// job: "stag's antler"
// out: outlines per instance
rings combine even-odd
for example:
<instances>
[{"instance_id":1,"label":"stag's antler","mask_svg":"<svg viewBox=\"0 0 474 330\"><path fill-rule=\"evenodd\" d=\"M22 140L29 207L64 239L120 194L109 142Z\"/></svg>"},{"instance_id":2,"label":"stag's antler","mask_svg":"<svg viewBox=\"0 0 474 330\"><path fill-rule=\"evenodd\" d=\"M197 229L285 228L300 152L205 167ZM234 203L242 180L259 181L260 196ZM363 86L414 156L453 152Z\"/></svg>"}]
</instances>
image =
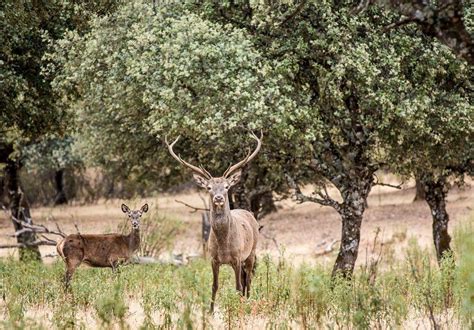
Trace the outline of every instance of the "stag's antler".
<instances>
[{"instance_id":1,"label":"stag's antler","mask_svg":"<svg viewBox=\"0 0 474 330\"><path fill-rule=\"evenodd\" d=\"M179 140L180 136L177 137L174 142L170 145L167 140L167 136L165 136L165 142L171 155L182 164L186 166L198 174L208 179L212 179L212 175L206 170L201 166L199 167L193 165L185 161L178 155L177 156L173 150L173 147L177 142Z\"/></svg>"},{"instance_id":2,"label":"stag's antler","mask_svg":"<svg viewBox=\"0 0 474 330\"><path fill-rule=\"evenodd\" d=\"M250 135L253 139L257 141L257 145L254 151L250 155L250 151L244 159L236 164L231 166L224 172L223 177L226 178L231 175L231 174L251 161L258 153L261 147L262 143L263 132L261 132L261 135L259 139L252 131Z\"/></svg>"}]
</instances>

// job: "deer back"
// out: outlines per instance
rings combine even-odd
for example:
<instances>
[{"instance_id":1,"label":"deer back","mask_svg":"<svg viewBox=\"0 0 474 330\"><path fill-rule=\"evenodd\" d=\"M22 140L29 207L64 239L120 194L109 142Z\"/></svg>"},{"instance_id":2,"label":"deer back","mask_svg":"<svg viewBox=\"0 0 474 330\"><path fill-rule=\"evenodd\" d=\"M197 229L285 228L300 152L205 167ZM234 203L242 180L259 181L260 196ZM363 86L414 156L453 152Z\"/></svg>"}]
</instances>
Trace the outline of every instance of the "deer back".
<instances>
[{"instance_id":1,"label":"deer back","mask_svg":"<svg viewBox=\"0 0 474 330\"><path fill-rule=\"evenodd\" d=\"M72 234L63 239L58 245L58 253L64 258L77 258L90 265L96 267L110 267L112 262L120 260L128 260L132 255L135 249L131 249L129 245L129 236L127 235L114 234L96 235L86 235Z\"/></svg>"}]
</instances>

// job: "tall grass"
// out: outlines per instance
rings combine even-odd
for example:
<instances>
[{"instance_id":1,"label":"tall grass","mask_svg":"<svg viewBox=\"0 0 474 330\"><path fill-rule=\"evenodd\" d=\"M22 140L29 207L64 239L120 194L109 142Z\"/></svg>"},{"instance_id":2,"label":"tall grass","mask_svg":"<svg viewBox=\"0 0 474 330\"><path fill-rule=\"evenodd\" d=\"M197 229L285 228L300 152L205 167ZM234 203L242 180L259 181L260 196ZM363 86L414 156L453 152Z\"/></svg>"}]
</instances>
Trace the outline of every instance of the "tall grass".
<instances>
[{"instance_id":1,"label":"tall grass","mask_svg":"<svg viewBox=\"0 0 474 330\"><path fill-rule=\"evenodd\" d=\"M209 261L196 260L185 266L159 265L143 265L125 266L116 275L107 269L79 268L72 284L72 293L64 293L61 282L64 269L62 262L47 265L36 263L21 263L11 259L1 260L0 265L0 327L9 329L50 327L61 328L101 327L106 328L223 328L308 328L351 328L355 329L416 327L421 324L435 328L472 328L474 292L474 230L472 223L455 234L455 251L456 263L448 257L441 268L412 240L404 258L384 266L385 270L363 267L357 270L351 283L341 279L331 280L330 269L306 265L295 267L282 258L276 262L268 256L261 256L254 281L250 300L241 298L234 289L233 273L229 267L224 267L221 272L216 315L208 314L212 279ZM139 305L139 311L131 309L132 304Z\"/></svg>"}]
</instances>

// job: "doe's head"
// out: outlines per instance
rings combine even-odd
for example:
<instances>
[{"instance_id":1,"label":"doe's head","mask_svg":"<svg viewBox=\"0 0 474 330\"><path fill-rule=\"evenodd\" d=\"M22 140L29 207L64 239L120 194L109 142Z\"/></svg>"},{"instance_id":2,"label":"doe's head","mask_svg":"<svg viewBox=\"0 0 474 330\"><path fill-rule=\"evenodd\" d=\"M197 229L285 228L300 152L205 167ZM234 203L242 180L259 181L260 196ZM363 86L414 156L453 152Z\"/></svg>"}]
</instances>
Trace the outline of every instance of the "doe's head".
<instances>
[{"instance_id":1,"label":"doe's head","mask_svg":"<svg viewBox=\"0 0 474 330\"><path fill-rule=\"evenodd\" d=\"M240 181L242 171L241 168L251 161L258 153L261 147L262 141L262 133L259 139L255 134L251 133L250 136L257 141L257 145L255 149L252 153L249 152L245 158L236 164L229 167L221 177L214 177L202 166L197 167L185 161L173 151L173 147L179 139L179 135L173 143L169 144L165 137L165 141L168 147L170 154L183 165L193 170L193 177L198 186L208 190L212 202L215 207L222 208L226 204L228 196L228 190Z\"/></svg>"},{"instance_id":2,"label":"doe's head","mask_svg":"<svg viewBox=\"0 0 474 330\"><path fill-rule=\"evenodd\" d=\"M148 211L148 204L144 204L139 210L130 210L130 209L127 205L123 204L121 206L122 211L127 215L131 222L131 224L133 229L139 229L141 216Z\"/></svg>"}]
</instances>

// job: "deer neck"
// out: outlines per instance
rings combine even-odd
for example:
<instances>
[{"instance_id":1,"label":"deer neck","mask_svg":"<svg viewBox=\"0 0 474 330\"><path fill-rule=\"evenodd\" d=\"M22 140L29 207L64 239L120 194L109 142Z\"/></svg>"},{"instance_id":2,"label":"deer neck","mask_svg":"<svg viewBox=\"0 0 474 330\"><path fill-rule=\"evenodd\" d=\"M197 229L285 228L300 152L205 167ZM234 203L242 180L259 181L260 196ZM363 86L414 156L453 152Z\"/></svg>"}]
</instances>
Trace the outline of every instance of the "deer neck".
<instances>
[{"instance_id":1,"label":"deer neck","mask_svg":"<svg viewBox=\"0 0 474 330\"><path fill-rule=\"evenodd\" d=\"M219 243L222 243L227 240L229 233L231 229L231 221L230 206L228 201L228 197L226 195L226 201L224 207L220 208L216 207L212 201L210 201L210 221L211 227Z\"/></svg>"},{"instance_id":2,"label":"deer neck","mask_svg":"<svg viewBox=\"0 0 474 330\"><path fill-rule=\"evenodd\" d=\"M138 249L140 244L140 231L141 230L132 228L132 230L128 238L128 245L130 250L133 251L134 251Z\"/></svg>"}]
</instances>

